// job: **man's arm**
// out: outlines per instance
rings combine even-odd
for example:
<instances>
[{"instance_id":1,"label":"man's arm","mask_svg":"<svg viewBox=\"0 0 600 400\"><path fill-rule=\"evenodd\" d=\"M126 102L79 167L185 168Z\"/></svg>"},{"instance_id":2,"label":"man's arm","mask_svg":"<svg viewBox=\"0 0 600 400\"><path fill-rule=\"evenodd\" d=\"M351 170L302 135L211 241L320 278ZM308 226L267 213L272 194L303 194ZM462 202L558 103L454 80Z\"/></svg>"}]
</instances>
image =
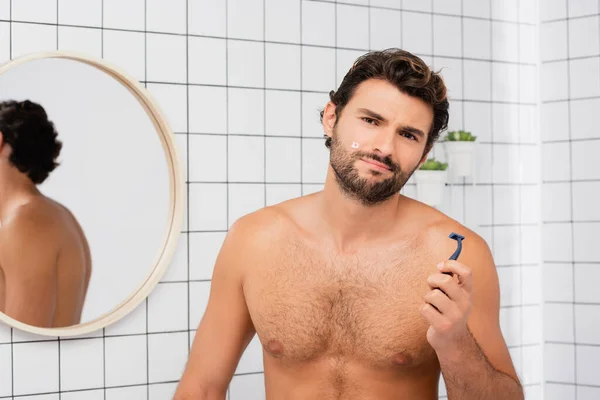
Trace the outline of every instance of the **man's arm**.
<instances>
[{"instance_id":1,"label":"man's arm","mask_svg":"<svg viewBox=\"0 0 600 400\"><path fill-rule=\"evenodd\" d=\"M242 288L242 279L244 268L249 265L252 253L256 251L250 248L252 222L253 216L246 216L235 222L229 231L219 252L214 268L208 304L202 319L197 329L187 365L173 400L225 400L227 389L243 352L251 340L255 332L246 304Z\"/></svg>"},{"instance_id":2,"label":"man's arm","mask_svg":"<svg viewBox=\"0 0 600 400\"><path fill-rule=\"evenodd\" d=\"M23 323L38 327L48 328L52 327L56 303L57 287L57 246L50 226L43 221L29 218L25 215L17 217L4 225L0 231L0 262L5 278L6 289L4 313L10 317Z\"/></svg>"},{"instance_id":3,"label":"man's arm","mask_svg":"<svg viewBox=\"0 0 600 400\"><path fill-rule=\"evenodd\" d=\"M468 332L461 344L446 352L437 352L447 390L449 400L475 399L480 400L519 400L524 398L523 390L501 331L499 320L500 304L499 281L494 261L488 246L481 237L472 234L465 239L463 252L459 258L459 262L471 268L473 281L472 308L467 321Z\"/></svg>"}]
</instances>

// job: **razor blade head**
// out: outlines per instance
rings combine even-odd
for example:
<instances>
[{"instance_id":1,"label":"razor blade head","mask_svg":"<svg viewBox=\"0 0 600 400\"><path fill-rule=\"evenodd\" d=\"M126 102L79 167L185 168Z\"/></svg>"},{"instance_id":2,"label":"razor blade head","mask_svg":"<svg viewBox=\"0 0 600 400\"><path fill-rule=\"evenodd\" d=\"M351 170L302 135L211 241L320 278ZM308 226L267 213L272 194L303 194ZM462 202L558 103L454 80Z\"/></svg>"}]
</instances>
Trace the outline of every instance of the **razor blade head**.
<instances>
[{"instance_id":1,"label":"razor blade head","mask_svg":"<svg viewBox=\"0 0 600 400\"><path fill-rule=\"evenodd\" d=\"M459 240L464 240L465 238L465 237L459 234L453 232L448 236L452 239Z\"/></svg>"}]
</instances>

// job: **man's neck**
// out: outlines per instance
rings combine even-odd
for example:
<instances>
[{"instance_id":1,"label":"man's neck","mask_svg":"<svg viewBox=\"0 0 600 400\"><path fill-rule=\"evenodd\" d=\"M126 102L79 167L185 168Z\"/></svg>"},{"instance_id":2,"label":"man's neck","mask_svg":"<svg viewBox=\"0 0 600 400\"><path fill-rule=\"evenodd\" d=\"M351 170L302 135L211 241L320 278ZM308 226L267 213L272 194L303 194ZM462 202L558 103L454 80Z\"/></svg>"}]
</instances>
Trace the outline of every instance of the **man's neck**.
<instances>
[{"instance_id":1,"label":"man's neck","mask_svg":"<svg viewBox=\"0 0 600 400\"><path fill-rule=\"evenodd\" d=\"M0 168L0 221L3 221L11 215L12 215L17 208L28 202L31 197L39 194L39 192L33 183L25 176L12 170L8 170L4 168Z\"/></svg>"},{"instance_id":2,"label":"man's neck","mask_svg":"<svg viewBox=\"0 0 600 400\"><path fill-rule=\"evenodd\" d=\"M398 203L402 198L399 193L378 204L369 206L362 204L358 199L354 199L345 194L339 185L331 168L329 167L319 209L325 230L330 238L333 246L341 253L352 253L365 244L386 236L394 228L397 217Z\"/></svg>"}]
</instances>

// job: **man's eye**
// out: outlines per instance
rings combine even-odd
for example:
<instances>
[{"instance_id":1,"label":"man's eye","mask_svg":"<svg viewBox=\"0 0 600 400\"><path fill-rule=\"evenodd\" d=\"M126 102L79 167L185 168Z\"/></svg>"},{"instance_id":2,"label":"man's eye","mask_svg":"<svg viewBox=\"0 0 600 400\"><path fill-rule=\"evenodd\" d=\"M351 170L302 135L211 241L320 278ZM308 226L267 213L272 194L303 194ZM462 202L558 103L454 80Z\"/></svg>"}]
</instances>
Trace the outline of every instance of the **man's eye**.
<instances>
[{"instance_id":1,"label":"man's eye","mask_svg":"<svg viewBox=\"0 0 600 400\"><path fill-rule=\"evenodd\" d=\"M402 135L405 135L403 136L407 137L412 140L417 140L417 139L413 134L405 132L403 132Z\"/></svg>"},{"instance_id":2,"label":"man's eye","mask_svg":"<svg viewBox=\"0 0 600 400\"><path fill-rule=\"evenodd\" d=\"M365 117L363 118L362 119L369 124L376 124L377 122L377 121L371 118Z\"/></svg>"}]
</instances>

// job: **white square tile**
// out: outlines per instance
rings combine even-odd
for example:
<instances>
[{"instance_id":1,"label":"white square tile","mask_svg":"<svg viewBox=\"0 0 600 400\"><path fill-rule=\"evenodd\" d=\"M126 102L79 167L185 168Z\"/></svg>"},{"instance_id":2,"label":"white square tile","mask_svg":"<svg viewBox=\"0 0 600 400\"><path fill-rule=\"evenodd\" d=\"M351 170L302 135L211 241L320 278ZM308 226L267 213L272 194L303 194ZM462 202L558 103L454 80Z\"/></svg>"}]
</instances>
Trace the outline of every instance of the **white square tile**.
<instances>
[{"instance_id":1,"label":"white square tile","mask_svg":"<svg viewBox=\"0 0 600 400\"><path fill-rule=\"evenodd\" d=\"M573 198L573 219L576 221L588 221L592 220L596 221L600 221L600 208L598 208L598 204L600 204L600 182L572 182Z\"/></svg>"},{"instance_id":2,"label":"white square tile","mask_svg":"<svg viewBox=\"0 0 600 400\"><path fill-rule=\"evenodd\" d=\"M570 102L571 116L571 138L576 139L582 139L598 137L598 133L595 127L595 120L594 116L596 111L600 105L600 99L584 99L582 100L574 100Z\"/></svg>"},{"instance_id":3,"label":"white square tile","mask_svg":"<svg viewBox=\"0 0 600 400\"><path fill-rule=\"evenodd\" d=\"M147 338L144 334L139 336L111 337L105 339L105 372L106 386L116 386L142 384L146 383L147 375L147 359L146 355L147 351Z\"/></svg>"},{"instance_id":4,"label":"white square tile","mask_svg":"<svg viewBox=\"0 0 600 400\"><path fill-rule=\"evenodd\" d=\"M563 19L567 17L567 0L545 0L543 6L540 7L541 20L544 21L559 19Z\"/></svg>"},{"instance_id":5,"label":"white square tile","mask_svg":"<svg viewBox=\"0 0 600 400\"><path fill-rule=\"evenodd\" d=\"M568 12L569 18L585 16L589 15L598 14L599 11L598 6L598 2L595 0L567 0L568 8Z\"/></svg>"},{"instance_id":6,"label":"white square tile","mask_svg":"<svg viewBox=\"0 0 600 400\"><path fill-rule=\"evenodd\" d=\"M542 254L543 260L547 261L568 262L572 261L572 239L571 228L569 223L552 223L544 225L544 229L542 233Z\"/></svg>"},{"instance_id":7,"label":"white square tile","mask_svg":"<svg viewBox=\"0 0 600 400\"><path fill-rule=\"evenodd\" d=\"M544 264L542 273L543 281L543 295L545 301L573 301L573 267L569 264ZM576 293L580 293L578 290Z\"/></svg>"},{"instance_id":8,"label":"white square tile","mask_svg":"<svg viewBox=\"0 0 600 400\"><path fill-rule=\"evenodd\" d=\"M522 307L522 338L524 344L542 343L542 338L543 328L542 323L541 306L535 305L533 306L528 306Z\"/></svg>"},{"instance_id":9,"label":"white square tile","mask_svg":"<svg viewBox=\"0 0 600 400\"><path fill-rule=\"evenodd\" d=\"M600 154L600 140L595 140L593 141L582 141L572 142L571 146L572 152L572 178L576 180L587 179L600 179L600 168L597 168L592 161Z\"/></svg>"},{"instance_id":10,"label":"white square tile","mask_svg":"<svg viewBox=\"0 0 600 400\"><path fill-rule=\"evenodd\" d=\"M574 399L576 395L576 391L577 387L573 385L546 383L544 392L545 394L544 400L555 400ZM545 379L547 383L548 379Z\"/></svg>"},{"instance_id":11,"label":"white square tile","mask_svg":"<svg viewBox=\"0 0 600 400\"><path fill-rule=\"evenodd\" d=\"M542 364L542 345L536 346L529 346L521 348L522 354L522 383L525 385L529 385L534 383L539 384L542 380L542 369L540 368Z\"/></svg>"},{"instance_id":12,"label":"white square tile","mask_svg":"<svg viewBox=\"0 0 600 400\"><path fill-rule=\"evenodd\" d=\"M596 58L586 59L570 60L570 97L572 98L591 97L600 95L600 74L596 73L600 70L600 59Z\"/></svg>"},{"instance_id":13,"label":"white square tile","mask_svg":"<svg viewBox=\"0 0 600 400\"><path fill-rule=\"evenodd\" d=\"M315 137L322 138L324 134L323 127L320 118L320 113L329 101L330 100L328 94L324 93L302 93L302 137Z\"/></svg>"},{"instance_id":14,"label":"white square tile","mask_svg":"<svg viewBox=\"0 0 600 400\"><path fill-rule=\"evenodd\" d=\"M443 58L435 56L434 61L434 69L439 70L442 77L447 88L447 94L450 100L455 99L463 99L463 91L462 64L461 60L449 58ZM456 114L457 112L456 108L451 103L451 115ZM462 126L458 127L462 129Z\"/></svg>"},{"instance_id":15,"label":"white square tile","mask_svg":"<svg viewBox=\"0 0 600 400\"><path fill-rule=\"evenodd\" d=\"M102 23L102 4L101 0L89 0L85 2L74 0L60 0L60 4L58 8L58 24L72 25L87 26L100 27ZM52 2L44 2L48 4Z\"/></svg>"},{"instance_id":16,"label":"white square tile","mask_svg":"<svg viewBox=\"0 0 600 400\"><path fill-rule=\"evenodd\" d=\"M434 13L441 13L446 14L461 15L462 11L462 0L433 0L433 9Z\"/></svg>"},{"instance_id":17,"label":"white square tile","mask_svg":"<svg viewBox=\"0 0 600 400\"><path fill-rule=\"evenodd\" d=\"M490 103L476 102L464 102L464 128L477 136L477 141L482 142L487 142L491 141L491 128L492 114L491 110L492 106Z\"/></svg>"},{"instance_id":18,"label":"white square tile","mask_svg":"<svg viewBox=\"0 0 600 400\"><path fill-rule=\"evenodd\" d=\"M318 2L302 0L302 16L302 43L307 44L329 46L335 46L336 31L335 30L335 5L322 2Z\"/></svg>"},{"instance_id":19,"label":"white square tile","mask_svg":"<svg viewBox=\"0 0 600 400\"><path fill-rule=\"evenodd\" d=\"M187 98L186 87L182 85L164 84L148 84L147 89L151 95L158 103L172 130L177 133L183 133L187 132ZM186 158L182 158L184 161Z\"/></svg>"},{"instance_id":20,"label":"white square tile","mask_svg":"<svg viewBox=\"0 0 600 400\"><path fill-rule=\"evenodd\" d=\"M383 7L396 9L400 9L402 8L401 4L401 0L370 0L370 4L372 8L377 7Z\"/></svg>"},{"instance_id":21,"label":"white square tile","mask_svg":"<svg viewBox=\"0 0 600 400\"><path fill-rule=\"evenodd\" d=\"M266 205L271 206L292 199L302 196L301 189L301 184L266 184Z\"/></svg>"},{"instance_id":22,"label":"white square tile","mask_svg":"<svg viewBox=\"0 0 600 400\"><path fill-rule=\"evenodd\" d=\"M118 0L103 0L103 24L105 28L129 29L134 30L143 31L145 26L145 0L132 0L125 2Z\"/></svg>"},{"instance_id":23,"label":"white square tile","mask_svg":"<svg viewBox=\"0 0 600 400\"><path fill-rule=\"evenodd\" d=\"M576 222L573 227L574 229L574 257L577 262L600 262L600 255L597 250L597 243L595 239L599 237L600 233L600 222L588 223L580 223Z\"/></svg>"},{"instance_id":24,"label":"white square tile","mask_svg":"<svg viewBox=\"0 0 600 400\"><path fill-rule=\"evenodd\" d=\"M598 55L599 51L599 19L597 15L592 17L579 18L569 20L568 25L569 31L568 35L569 39L569 58Z\"/></svg>"},{"instance_id":25,"label":"white square tile","mask_svg":"<svg viewBox=\"0 0 600 400\"><path fill-rule=\"evenodd\" d=\"M297 90L301 89L300 78L301 80L301 47L296 45L280 44L266 43L266 87L270 88L285 89L293 89Z\"/></svg>"},{"instance_id":26,"label":"white square tile","mask_svg":"<svg viewBox=\"0 0 600 400\"><path fill-rule=\"evenodd\" d=\"M516 182L531 184L539 184L541 174L540 167L541 159L540 150L537 145L520 145L520 153L519 178Z\"/></svg>"},{"instance_id":27,"label":"white square tile","mask_svg":"<svg viewBox=\"0 0 600 400\"><path fill-rule=\"evenodd\" d=\"M538 128L539 120L539 110L537 105L519 105L519 122L520 142L523 143L535 144L539 148L538 142L540 137Z\"/></svg>"},{"instance_id":28,"label":"white square tile","mask_svg":"<svg viewBox=\"0 0 600 400\"><path fill-rule=\"evenodd\" d=\"M548 143L542 144L542 181L555 181L570 180L570 168L571 160L569 147L568 143L561 142L557 143Z\"/></svg>"},{"instance_id":29,"label":"white square tile","mask_svg":"<svg viewBox=\"0 0 600 400\"><path fill-rule=\"evenodd\" d=\"M146 80L145 65L145 41L143 33L135 32L128 32L107 30L103 30L103 56L106 61L113 63L118 66L131 76L138 80Z\"/></svg>"},{"instance_id":30,"label":"white square tile","mask_svg":"<svg viewBox=\"0 0 600 400\"><path fill-rule=\"evenodd\" d=\"M329 165L330 152L325 146L323 140L317 139L302 139L302 181L310 183L324 183Z\"/></svg>"},{"instance_id":31,"label":"white square tile","mask_svg":"<svg viewBox=\"0 0 600 400\"><path fill-rule=\"evenodd\" d=\"M408 10L414 10L426 12L431 12L432 10L432 0L402 0L402 5L403 9Z\"/></svg>"},{"instance_id":32,"label":"white square tile","mask_svg":"<svg viewBox=\"0 0 600 400\"><path fill-rule=\"evenodd\" d=\"M335 70L336 55L335 50L326 48L306 47L302 47L302 89L307 90L328 92L334 89L336 68Z\"/></svg>"},{"instance_id":33,"label":"white square tile","mask_svg":"<svg viewBox=\"0 0 600 400\"><path fill-rule=\"evenodd\" d=\"M242 41L228 40L228 84L232 86L264 87L264 43Z\"/></svg>"},{"instance_id":34,"label":"white square tile","mask_svg":"<svg viewBox=\"0 0 600 400\"><path fill-rule=\"evenodd\" d=\"M596 284L597 280L600 276L600 267L596 264L578 264L580 263L574 265L575 293L574 300L577 302L585 302L596 303L600 302L600 293L596 288ZM572 279L571 282L566 282L567 285L572 284ZM570 298L572 301L573 297Z\"/></svg>"},{"instance_id":35,"label":"white square tile","mask_svg":"<svg viewBox=\"0 0 600 400\"><path fill-rule=\"evenodd\" d=\"M543 400L542 393L542 388L543 382L541 382L541 383L529 385L529 386L524 387L524 394L526 399L529 400ZM540 361L540 369L541 367L541 359Z\"/></svg>"},{"instance_id":36,"label":"white square tile","mask_svg":"<svg viewBox=\"0 0 600 400\"><path fill-rule=\"evenodd\" d=\"M464 70L464 98L470 100L491 100L491 62L463 60Z\"/></svg>"},{"instance_id":37,"label":"white square tile","mask_svg":"<svg viewBox=\"0 0 600 400\"><path fill-rule=\"evenodd\" d=\"M567 25L566 21L557 21L555 22L545 23L540 26L540 36L541 46L540 50L541 54L541 60L545 61L561 59L563 60L567 58Z\"/></svg>"},{"instance_id":38,"label":"white square tile","mask_svg":"<svg viewBox=\"0 0 600 400\"><path fill-rule=\"evenodd\" d=\"M542 140L565 140L569 139L569 113L568 102L563 101L561 102L557 102L542 104L541 107L541 122L540 120L541 128L541 132Z\"/></svg>"},{"instance_id":39,"label":"white square tile","mask_svg":"<svg viewBox=\"0 0 600 400\"><path fill-rule=\"evenodd\" d=\"M227 22L226 18L227 12L227 2L220 0L188 0L188 34L224 37L228 35L226 31Z\"/></svg>"},{"instance_id":40,"label":"white square tile","mask_svg":"<svg viewBox=\"0 0 600 400\"><path fill-rule=\"evenodd\" d=\"M12 341L14 343L26 342L39 341L39 342L44 341L54 341L58 340L58 337L44 336L36 334L31 333L17 329L13 329L12 332L13 332Z\"/></svg>"},{"instance_id":41,"label":"white square tile","mask_svg":"<svg viewBox=\"0 0 600 400\"><path fill-rule=\"evenodd\" d=\"M165 274L161 280L161 282L167 282L187 280L188 262L188 233L180 233L176 249L170 262L170 264Z\"/></svg>"},{"instance_id":42,"label":"white square tile","mask_svg":"<svg viewBox=\"0 0 600 400\"><path fill-rule=\"evenodd\" d=\"M536 264L540 263L541 259L541 234L539 230L538 226L521 226L521 240L522 244L521 251L521 262L524 264Z\"/></svg>"},{"instance_id":43,"label":"white square tile","mask_svg":"<svg viewBox=\"0 0 600 400\"><path fill-rule=\"evenodd\" d=\"M367 7L363 7L337 4L337 17L336 21L337 33L337 47L363 49L369 49L369 15Z\"/></svg>"},{"instance_id":44,"label":"white square tile","mask_svg":"<svg viewBox=\"0 0 600 400\"><path fill-rule=\"evenodd\" d=\"M242 217L258 210L265 206L265 184L229 184L229 228L237 220Z\"/></svg>"},{"instance_id":45,"label":"white square tile","mask_svg":"<svg viewBox=\"0 0 600 400\"><path fill-rule=\"evenodd\" d=\"M278 138L268 137L266 140L266 178L267 182L275 182L300 183L301 179L301 138Z\"/></svg>"},{"instance_id":46,"label":"white square tile","mask_svg":"<svg viewBox=\"0 0 600 400\"><path fill-rule=\"evenodd\" d=\"M58 341L46 341L42 342L23 343L13 344L13 395L19 395L41 393L54 392L58 391L59 372L58 367L59 360L58 345Z\"/></svg>"},{"instance_id":47,"label":"white square tile","mask_svg":"<svg viewBox=\"0 0 600 400\"><path fill-rule=\"evenodd\" d=\"M220 87L213 87L189 86L189 128L190 132L199 133L212 133L223 134L227 133L227 89Z\"/></svg>"},{"instance_id":48,"label":"white square tile","mask_svg":"<svg viewBox=\"0 0 600 400\"><path fill-rule=\"evenodd\" d=\"M106 388L106 400L147 400L147 386L133 386L135 387L113 388Z\"/></svg>"},{"instance_id":49,"label":"white square tile","mask_svg":"<svg viewBox=\"0 0 600 400\"><path fill-rule=\"evenodd\" d=\"M144 334L146 330L147 319L146 321L147 309L146 302L142 302L131 312L127 316L113 324L109 325L105 330L106 336L121 335Z\"/></svg>"},{"instance_id":50,"label":"white square tile","mask_svg":"<svg viewBox=\"0 0 600 400\"><path fill-rule=\"evenodd\" d=\"M188 54L189 70L188 75L189 83L198 84L226 85L227 81L226 56L227 51L226 46L226 40L214 38L194 37L188 37Z\"/></svg>"},{"instance_id":51,"label":"white square tile","mask_svg":"<svg viewBox=\"0 0 600 400\"><path fill-rule=\"evenodd\" d=\"M491 33L490 21L466 18L462 20L464 33L463 39L464 45L464 56L470 58L491 59L490 37Z\"/></svg>"},{"instance_id":52,"label":"white square tile","mask_svg":"<svg viewBox=\"0 0 600 400\"><path fill-rule=\"evenodd\" d=\"M11 39L10 27L10 23L0 22L0 43L10 43ZM12 47L4 45L0 47L0 63L8 62L11 58L10 52Z\"/></svg>"},{"instance_id":53,"label":"white square tile","mask_svg":"<svg viewBox=\"0 0 600 400\"><path fill-rule=\"evenodd\" d=\"M300 16L301 0L266 0L265 7L265 40L270 41L296 43L300 43Z\"/></svg>"},{"instance_id":54,"label":"white square tile","mask_svg":"<svg viewBox=\"0 0 600 400\"><path fill-rule=\"evenodd\" d=\"M499 103L492 104L493 119L494 142L511 143L518 143L520 138L519 131L519 106L515 104Z\"/></svg>"},{"instance_id":55,"label":"white square tile","mask_svg":"<svg viewBox=\"0 0 600 400\"><path fill-rule=\"evenodd\" d=\"M12 55L13 59L24 55L38 52L53 51L57 49L57 42L56 38L57 30L56 26L34 24L12 23L12 34L11 38L12 44Z\"/></svg>"},{"instance_id":56,"label":"white square tile","mask_svg":"<svg viewBox=\"0 0 600 400\"><path fill-rule=\"evenodd\" d=\"M470 227L475 227L479 225L487 225L491 224L492 218L492 186L477 186L467 185L465 188L465 224Z\"/></svg>"},{"instance_id":57,"label":"white square tile","mask_svg":"<svg viewBox=\"0 0 600 400\"><path fill-rule=\"evenodd\" d=\"M600 344L600 305L595 305L577 304L575 307L575 335L576 342L596 345Z\"/></svg>"},{"instance_id":58,"label":"white square tile","mask_svg":"<svg viewBox=\"0 0 600 400\"><path fill-rule=\"evenodd\" d=\"M11 345L6 345L2 344L4 345L0 345L0 396L12 396L12 354Z\"/></svg>"},{"instance_id":59,"label":"white square tile","mask_svg":"<svg viewBox=\"0 0 600 400\"><path fill-rule=\"evenodd\" d=\"M178 0L166 2L159 0L146 0L146 28L148 31L186 34L186 8L187 0Z\"/></svg>"},{"instance_id":60,"label":"white square tile","mask_svg":"<svg viewBox=\"0 0 600 400\"><path fill-rule=\"evenodd\" d=\"M101 31L97 29L81 28L77 28L58 26L58 50L65 51L71 51L86 54L97 58L101 58L102 52L102 40Z\"/></svg>"},{"instance_id":61,"label":"white square tile","mask_svg":"<svg viewBox=\"0 0 600 400\"><path fill-rule=\"evenodd\" d=\"M19 397L20 399L27 400L60 400L58 394L47 394L45 395L36 395Z\"/></svg>"},{"instance_id":62,"label":"white square tile","mask_svg":"<svg viewBox=\"0 0 600 400\"><path fill-rule=\"evenodd\" d=\"M518 101L525 103L532 104L537 102L539 90L538 89L538 71L536 66L530 65L522 65L518 67L519 78L518 76Z\"/></svg>"},{"instance_id":63,"label":"white square tile","mask_svg":"<svg viewBox=\"0 0 600 400\"><path fill-rule=\"evenodd\" d=\"M463 101L453 99L449 96L450 108L453 111L449 113L448 130L449 131L464 129L463 114Z\"/></svg>"},{"instance_id":64,"label":"white square tile","mask_svg":"<svg viewBox=\"0 0 600 400\"><path fill-rule=\"evenodd\" d=\"M257 335L254 336L246 349L243 354L236 369L236 374L244 374L261 372L264 370L263 361L263 349L260 341Z\"/></svg>"},{"instance_id":65,"label":"white square tile","mask_svg":"<svg viewBox=\"0 0 600 400\"><path fill-rule=\"evenodd\" d=\"M597 385L600 380L600 370L595 367L600 356L600 347L596 346L591 346L577 345L576 348L577 372L577 383L587 385Z\"/></svg>"},{"instance_id":66,"label":"white square tile","mask_svg":"<svg viewBox=\"0 0 600 400\"><path fill-rule=\"evenodd\" d=\"M491 0L491 15L492 19L510 21L518 21L518 10L519 12L518 4L519 0Z\"/></svg>"},{"instance_id":67,"label":"white square tile","mask_svg":"<svg viewBox=\"0 0 600 400\"><path fill-rule=\"evenodd\" d=\"M522 291L522 298L523 304L531 305L540 304L542 300L541 270L539 266L535 265L536 266L530 266L522 267L521 275Z\"/></svg>"},{"instance_id":68,"label":"white square tile","mask_svg":"<svg viewBox=\"0 0 600 400\"><path fill-rule=\"evenodd\" d=\"M575 358L575 350L574 345L556 344L549 343L545 345L544 360L544 372L546 381L574 382Z\"/></svg>"},{"instance_id":69,"label":"white square tile","mask_svg":"<svg viewBox=\"0 0 600 400\"><path fill-rule=\"evenodd\" d=\"M188 356L188 336L187 332L180 332L176 333L154 334L148 336L148 362L149 382L152 383L158 382L177 381L181 378Z\"/></svg>"},{"instance_id":70,"label":"white square tile","mask_svg":"<svg viewBox=\"0 0 600 400\"><path fill-rule=\"evenodd\" d=\"M189 212L189 229L192 231L209 230L223 230L227 229L227 188L226 184L191 184L189 188L189 201L190 205Z\"/></svg>"},{"instance_id":71,"label":"white square tile","mask_svg":"<svg viewBox=\"0 0 600 400\"><path fill-rule=\"evenodd\" d=\"M492 100L500 101L513 102L519 101L519 66L514 64L494 63L492 65Z\"/></svg>"},{"instance_id":72,"label":"white square tile","mask_svg":"<svg viewBox=\"0 0 600 400\"><path fill-rule=\"evenodd\" d=\"M463 12L464 16L478 17L483 18L491 18L491 10L490 5L492 4L488 1L474 0L463 0Z\"/></svg>"},{"instance_id":73,"label":"white square tile","mask_svg":"<svg viewBox=\"0 0 600 400\"><path fill-rule=\"evenodd\" d=\"M147 34L147 80L159 82L167 82L186 83L186 38L183 36L179 36L159 34Z\"/></svg>"},{"instance_id":74,"label":"white square tile","mask_svg":"<svg viewBox=\"0 0 600 400\"><path fill-rule=\"evenodd\" d=\"M95 339L67 340L61 342L60 351L60 376L61 390L67 391L102 387L104 376L103 359L104 355L103 342L103 338L93 338Z\"/></svg>"},{"instance_id":75,"label":"white square tile","mask_svg":"<svg viewBox=\"0 0 600 400\"><path fill-rule=\"evenodd\" d=\"M433 50L432 47L432 15L407 11L402 11L402 47L403 49L415 54L422 55L431 54ZM404 9L408 9L406 6L406 0L403 2ZM420 4L425 2L419 0Z\"/></svg>"},{"instance_id":76,"label":"white square tile","mask_svg":"<svg viewBox=\"0 0 600 400\"><path fill-rule=\"evenodd\" d=\"M162 400L173 399L177 388L179 383L164 383L162 384L154 384L149 386L149 400Z\"/></svg>"},{"instance_id":77,"label":"white square tile","mask_svg":"<svg viewBox=\"0 0 600 400\"><path fill-rule=\"evenodd\" d=\"M342 81L349 72L352 67L357 59L364 54L364 52L355 50L349 50L335 49L337 61L336 59L337 66L335 87L339 87L341 85Z\"/></svg>"},{"instance_id":78,"label":"white square tile","mask_svg":"<svg viewBox=\"0 0 600 400\"><path fill-rule=\"evenodd\" d=\"M513 145L495 144L493 146L493 177L494 183L502 183L509 184L519 181L519 150L518 146Z\"/></svg>"},{"instance_id":79,"label":"white square tile","mask_svg":"<svg viewBox=\"0 0 600 400\"><path fill-rule=\"evenodd\" d=\"M212 278L215 264L219 253L226 236L226 232L202 232L200 233L194 233L190 234L190 279L195 280L208 280Z\"/></svg>"},{"instance_id":80,"label":"white square tile","mask_svg":"<svg viewBox=\"0 0 600 400\"><path fill-rule=\"evenodd\" d=\"M205 312L209 300L211 283L209 280L205 282L189 282L190 298L190 302L189 306L190 312L190 322L189 329L195 330L198 326Z\"/></svg>"},{"instance_id":81,"label":"white square tile","mask_svg":"<svg viewBox=\"0 0 600 400\"><path fill-rule=\"evenodd\" d=\"M234 38L260 40L264 40L264 0L228 0L227 7L228 37Z\"/></svg>"},{"instance_id":82,"label":"white square tile","mask_svg":"<svg viewBox=\"0 0 600 400\"><path fill-rule=\"evenodd\" d=\"M562 221L566 222L571 220L571 189L569 183L544 183L542 186L542 217L544 222L551 222Z\"/></svg>"},{"instance_id":83,"label":"white square tile","mask_svg":"<svg viewBox=\"0 0 600 400\"><path fill-rule=\"evenodd\" d=\"M189 180L195 182L225 182L227 179L227 137L223 135L190 135L189 140Z\"/></svg>"},{"instance_id":84,"label":"white square tile","mask_svg":"<svg viewBox=\"0 0 600 400\"><path fill-rule=\"evenodd\" d=\"M515 62L519 61L519 34L518 25L506 22L498 22L494 21L492 24L492 57L494 60L501 61Z\"/></svg>"},{"instance_id":85,"label":"white square tile","mask_svg":"<svg viewBox=\"0 0 600 400\"><path fill-rule=\"evenodd\" d=\"M182 330L186 330L187 320L187 312L188 290L187 283L160 283L152 292L148 298L148 332L162 332Z\"/></svg>"},{"instance_id":86,"label":"white square tile","mask_svg":"<svg viewBox=\"0 0 600 400\"><path fill-rule=\"evenodd\" d=\"M267 135L297 136L301 136L301 93L276 90L266 90L266 112L265 131Z\"/></svg>"},{"instance_id":87,"label":"white square tile","mask_svg":"<svg viewBox=\"0 0 600 400\"><path fill-rule=\"evenodd\" d=\"M518 29L519 55L519 61L526 63L536 64L539 57L539 39L537 26L533 25L519 25Z\"/></svg>"},{"instance_id":88,"label":"white square tile","mask_svg":"<svg viewBox=\"0 0 600 400\"><path fill-rule=\"evenodd\" d=\"M475 173L475 181L478 183L492 184L492 144L480 144L475 147L475 162L476 166ZM469 184L473 183L473 178L467 177L464 181Z\"/></svg>"},{"instance_id":89,"label":"white square tile","mask_svg":"<svg viewBox=\"0 0 600 400\"><path fill-rule=\"evenodd\" d=\"M600 398L600 388L594 387L581 386L577 386L576 388L577 392L577 399L580 400L594 400L598 398Z\"/></svg>"},{"instance_id":90,"label":"white square tile","mask_svg":"<svg viewBox=\"0 0 600 400\"><path fill-rule=\"evenodd\" d=\"M230 385L230 400L263 400L266 398L264 374L262 373L255 374L234 376Z\"/></svg>"},{"instance_id":91,"label":"white square tile","mask_svg":"<svg viewBox=\"0 0 600 400\"><path fill-rule=\"evenodd\" d=\"M15 21L31 22L52 23L57 23L57 0L20 0L11 2L12 8L12 20Z\"/></svg>"},{"instance_id":92,"label":"white square tile","mask_svg":"<svg viewBox=\"0 0 600 400\"><path fill-rule=\"evenodd\" d=\"M98 390L90 390L71 392L64 392L60 394L60 400L104 400L105 392L103 388Z\"/></svg>"},{"instance_id":93,"label":"white square tile","mask_svg":"<svg viewBox=\"0 0 600 400\"><path fill-rule=\"evenodd\" d=\"M401 19L401 12L387 9L380 9L371 7L370 12L370 48L374 50L381 50L396 47L400 47L401 43L401 27L400 23Z\"/></svg>"},{"instance_id":94,"label":"white square tile","mask_svg":"<svg viewBox=\"0 0 600 400\"><path fill-rule=\"evenodd\" d=\"M518 224L520 219L520 195L518 186L493 186L494 222L496 224Z\"/></svg>"},{"instance_id":95,"label":"white square tile","mask_svg":"<svg viewBox=\"0 0 600 400\"><path fill-rule=\"evenodd\" d=\"M567 61L560 61L547 64L542 64L541 69L541 79L540 83L541 93L541 101L562 100L569 98L568 85Z\"/></svg>"},{"instance_id":96,"label":"white square tile","mask_svg":"<svg viewBox=\"0 0 600 400\"><path fill-rule=\"evenodd\" d=\"M0 344L9 344L12 342L11 339L11 329L8 325L4 324L0 324Z\"/></svg>"},{"instance_id":97,"label":"white square tile","mask_svg":"<svg viewBox=\"0 0 600 400\"><path fill-rule=\"evenodd\" d=\"M521 307L500 308L500 324L502 333L506 342L507 346L516 346L521 345L521 335L523 318L521 317L522 309Z\"/></svg>"},{"instance_id":98,"label":"white square tile","mask_svg":"<svg viewBox=\"0 0 600 400\"><path fill-rule=\"evenodd\" d=\"M518 226L494 226L494 237L493 244L495 261L497 265L516 265L520 263L520 234Z\"/></svg>"},{"instance_id":99,"label":"white square tile","mask_svg":"<svg viewBox=\"0 0 600 400\"><path fill-rule=\"evenodd\" d=\"M10 4L11 0L0 0L0 19L7 20L11 19L10 16L10 11L11 6Z\"/></svg>"},{"instance_id":100,"label":"white square tile","mask_svg":"<svg viewBox=\"0 0 600 400\"><path fill-rule=\"evenodd\" d=\"M503 267L497 269L499 279L500 291L501 306L513 306L522 304L520 300L521 292L520 267Z\"/></svg>"},{"instance_id":101,"label":"white square tile","mask_svg":"<svg viewBox=\"0 0 600 400\"><path fill-rule=\"evenodd\" d=\"M229 136L228 153L229 182L263 182L265 170L265 137L255 137Z\"/></svg>"}]
</instances>

